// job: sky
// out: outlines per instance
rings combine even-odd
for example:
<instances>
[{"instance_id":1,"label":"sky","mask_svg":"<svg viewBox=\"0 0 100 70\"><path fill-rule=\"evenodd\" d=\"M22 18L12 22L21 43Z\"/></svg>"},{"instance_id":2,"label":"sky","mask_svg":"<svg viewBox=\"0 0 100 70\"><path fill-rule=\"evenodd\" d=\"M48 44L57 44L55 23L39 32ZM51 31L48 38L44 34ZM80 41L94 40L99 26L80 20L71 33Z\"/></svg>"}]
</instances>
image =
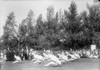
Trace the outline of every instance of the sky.
<instances>
[{"instance_id":1,"label":"sky","mask_svg":"<svg viewBox=\"0 0 100 70\"><path fill-rule=\"evenodd\" d=\"M22 23L20 22L27 17L27 15L30 10L33 10L35 15L34 16L36 19L40 13L41 14L42 14L43 17L46 18L46 13L47 11L46 10L48 6L53 5L54 7L55 12L60 10L60 9L64 10L64 9L68 10L68 8L70 5L71 1L73 1L77 4L77 8L79 13L84 10L87 10L86 5L87 3L91 5L93 4L93 0L0 0L0 36L2 36L3 32L3 27L6 21L7 17L8 16L10 12L14 12L15 14L16 24Z\"/></svg>"}]
</instances>

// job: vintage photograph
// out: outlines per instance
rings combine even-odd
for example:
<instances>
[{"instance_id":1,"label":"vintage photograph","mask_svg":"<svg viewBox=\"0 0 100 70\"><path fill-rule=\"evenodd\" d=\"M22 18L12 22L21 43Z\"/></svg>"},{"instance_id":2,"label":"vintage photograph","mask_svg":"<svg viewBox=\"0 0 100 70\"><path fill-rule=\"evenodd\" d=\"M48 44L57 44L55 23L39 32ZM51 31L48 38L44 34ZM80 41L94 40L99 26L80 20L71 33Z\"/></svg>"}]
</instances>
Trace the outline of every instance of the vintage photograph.
<instances>
[{"instance_id":1,"label":"vintage photograph","mask_svg":"<svg viewBox=\"0 0 100 70\"><path fill-rule=\"evenodd\" d=\"M0 0L0 70L100 70L100 0Z\"/></svg>"}]
</instances>

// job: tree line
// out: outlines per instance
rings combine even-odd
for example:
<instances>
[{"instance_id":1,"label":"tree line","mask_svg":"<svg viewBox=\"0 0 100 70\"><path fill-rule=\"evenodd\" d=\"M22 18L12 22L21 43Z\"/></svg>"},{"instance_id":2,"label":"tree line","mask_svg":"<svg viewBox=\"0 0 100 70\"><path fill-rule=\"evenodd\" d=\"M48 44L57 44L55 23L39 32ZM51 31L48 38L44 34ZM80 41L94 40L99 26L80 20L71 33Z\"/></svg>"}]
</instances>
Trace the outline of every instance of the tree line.
<instances>
[{"instance_id":1,"label":"tree line","mask_svg":"<svg viewBox=\"0 0 100 70\"><path fill-rule=\"evenodd\" d=\"M4 28L3 26L4 31L2 36L1 38L0 45L1 49L18 50L23 49L21 48L26 48L26 45L29 48L38 49L36 50L51 49L64 49L69 50L70 48L76 50L76 49L80 49L89 48L90 45L92 44L96 44L99 49L100 47L99 48L100 38L100 19L100 9L96 6L87 7L88 11L83 11L80 13L78 13L77 7L76 3L72 1L68 10L63 10L65 11L59 10L58 12L54 13L54 7L52 5L47 8L47 16L46 14L47 19L45 20L43 20L42 14L39 15L36 21L34 18L34 13L31 9L29 12L26 18L22 20L22 22L18 25L17 26L14 12L11 12L7 17L7 18Z\"/></svg>"}]
</instances>

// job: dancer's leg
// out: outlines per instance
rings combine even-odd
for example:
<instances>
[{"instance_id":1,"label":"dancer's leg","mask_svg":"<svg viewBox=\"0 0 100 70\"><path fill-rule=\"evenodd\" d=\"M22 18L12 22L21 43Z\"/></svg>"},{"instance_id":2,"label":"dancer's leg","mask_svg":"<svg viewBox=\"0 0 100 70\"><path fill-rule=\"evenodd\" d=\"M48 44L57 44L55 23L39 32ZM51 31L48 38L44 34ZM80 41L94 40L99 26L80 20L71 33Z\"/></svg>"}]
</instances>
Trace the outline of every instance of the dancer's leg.
<instances>
[{"instance_id":1,"label":"dancer's leg","mask_svg":"<svg viewBox=\"0 0 100 70\"><path fill-rule=\"evenodd\" d=\"M17 63L19 61L17 60L12 63Z\"/></svg>"},{"instance_id":2,"label":"dancer's leg","mask_svg":"<svg viewBox=\"0 0 100 70\"><path fill-rule=\"evenodd\" d=\"M40 60L37 60L33 63L41 63L41 61Z\"/></svg>"},{"instance_id":3,"label":"dancer's leg","mask_svg":"<svg viewBox=\"0 0 100 70\"><path fill-rule=\"evenodd\" d=\"M49 63L44 66L56 66L58 64L54 62L49 62Z\"/></svg>"}]
</instances>

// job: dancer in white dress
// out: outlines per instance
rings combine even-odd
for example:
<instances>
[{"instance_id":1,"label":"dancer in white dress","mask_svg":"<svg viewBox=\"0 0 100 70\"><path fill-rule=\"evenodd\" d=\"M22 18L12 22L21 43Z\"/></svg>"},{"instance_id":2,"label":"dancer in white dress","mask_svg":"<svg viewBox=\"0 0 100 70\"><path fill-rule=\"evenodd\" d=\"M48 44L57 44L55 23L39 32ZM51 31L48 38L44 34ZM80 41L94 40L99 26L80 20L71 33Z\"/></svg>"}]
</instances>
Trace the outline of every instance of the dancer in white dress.
<instances>
[{"instance_id":1,"label":"dancer in white dress","mask_svg":"<svg viewBox=\"0 0 100 70\"><path fill-rule=\"evenodd\" d=\"M16 59L13 63L16 63L21 62L21 58L17 55L14 55L15 60Z\"/></svg>"},{"instance_id":2,"label":"dancer in white dress","mask_svg":"<svg viewBox=\"0 0 100 70\"><path fill-rule=\"evenodd\" d=\"M69 52L66 51L65 53L69 56L72 57L67 60L72 61L76 59L74 55L69 53Z\"/></svg>"},{"instance_id":3,"label":"dancer in white dress","mask_svg":"<svg viewBox=\"0 0 100 70\"><path fill-rule=\"evenodd\" d=\"M49 59L48 53L44 52L43 53L44 59L47 60Z\"/></svg>"},{"instance_id":4,"label":"dancer in white dress","mask_svg":"<svg viewBox=\"0 0 100 70\"><path fill-rule=\"evenodd\" d=\"M59 61L60 59L62 63L65 63L69 61L68 58L67 54L66 56L64 52L60 53L62 54L58 54L59 58Z\"/></svg>"},{"instance_id":5,"label":"dancer in white dress","mask_svg":"<svg viewBox=\"0 0 100 70\"><path fill-rule=\"evenodd\" d=\"M1 56L0 60L1 58L0 63L5 63L5 62L7 58L6 59L6 54L2 53L1 54L2 58Z\"/></svg>"},{"instance_id":6,"label":"dancer in white dress","mask_svg":"<svg viewBox=\"0 0 100 70\"><path fill-rule=\"evenodd\" d=\"M48 55L50 59L47 61L51 61L49 63L44 66L60 66L61 65L61 61L54 55L53 54L52 52L48 54Z\"/></svg>"},{"instance_id":7,"label":"dancer in white dress","mask_svg":"<svg viewBox=\"0 0 100 70\"><path fill-rule=\"evenodd\" d=\"M79 59L80 57L78 53L74 52L75 59Z\"/></svg>"},{"instance_id":8,"label":"dancer in white dress","mask_svg":"<svg viewBox=\"0 0 100 70\"><path fill-rule=\"evenodd\" d=\"M38 52L34 51L36 52L33 53L34 59L31 60L35 62L33 63L39 63L40 64L43 60L44 62L44 60L43 56L39 55Z\"/></svg>"}]
</instances>

